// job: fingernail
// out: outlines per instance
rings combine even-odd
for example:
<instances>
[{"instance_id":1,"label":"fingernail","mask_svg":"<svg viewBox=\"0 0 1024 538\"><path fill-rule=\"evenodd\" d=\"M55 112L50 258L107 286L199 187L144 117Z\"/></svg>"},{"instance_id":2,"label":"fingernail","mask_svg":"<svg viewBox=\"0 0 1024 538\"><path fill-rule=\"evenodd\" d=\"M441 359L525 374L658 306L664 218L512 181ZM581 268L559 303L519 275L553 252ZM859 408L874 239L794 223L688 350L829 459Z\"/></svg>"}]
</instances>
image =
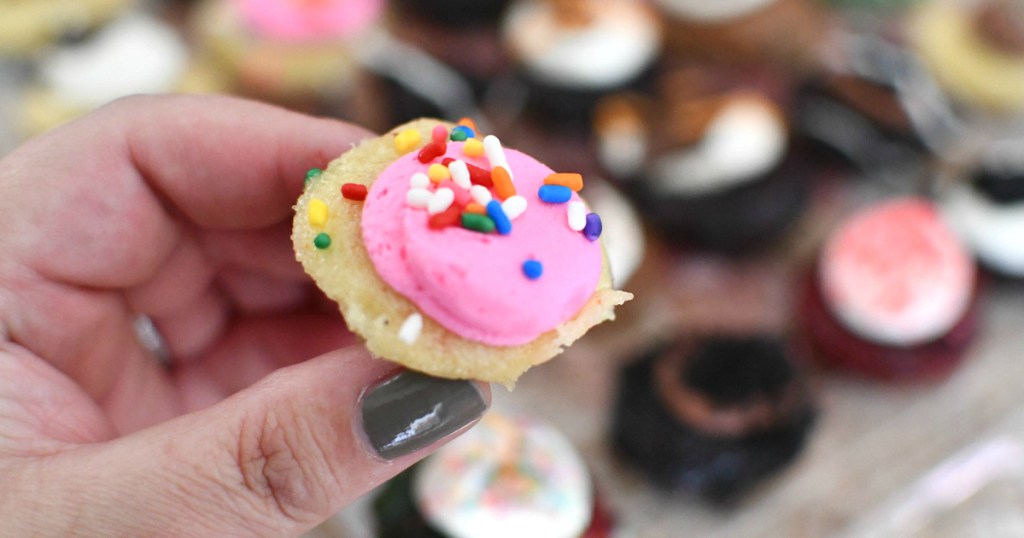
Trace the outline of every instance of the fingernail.
<instances>
[{"instance_id":1,"label":"fingernail","mask_svg":"<svg viewBox=\"0 0 1024 538\"><path fill-rule=\"evenodd\" d=\"M362 405L362 423L371 447L383 459L392 460L415 452L447 436L480 418L487 409L487 405L477 387L470 381L441 379L410 371L405 371L374 388L364 395Z\"/></svg>"}]
</instances>

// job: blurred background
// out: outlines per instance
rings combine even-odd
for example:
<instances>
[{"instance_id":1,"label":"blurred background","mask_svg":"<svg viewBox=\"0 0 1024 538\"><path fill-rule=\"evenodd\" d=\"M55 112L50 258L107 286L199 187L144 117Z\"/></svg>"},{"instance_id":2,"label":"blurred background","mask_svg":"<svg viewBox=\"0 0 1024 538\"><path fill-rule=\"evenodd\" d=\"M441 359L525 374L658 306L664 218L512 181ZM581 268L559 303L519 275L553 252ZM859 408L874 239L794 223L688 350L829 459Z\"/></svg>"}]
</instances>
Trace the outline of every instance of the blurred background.
<instances>
[{"instance_id":1,"label":"blurred background","mask_svg":"<svg viewBox=\"0 0 1024 538\"><path fill-rule=\"evenodd\" d=\"M493 461L452 451L446 457L495 470L485 485L426 468L382 488L313 531L310 536L496 536L509 517L546 522L530 534L545 536L808 536L1024 536L1024 125L1024 0L0 0L0 153L122 96L141 93L230 93L361 124L381 132L415 117L472 118L476 134L492 134L557 170L583 173L587 202L604 219L604 239L618 286L635 294L613 323L597 327L556 361L526 373L513 392L495 390L499 434L481 437ZM460 488L461 506L445 506L423 498L449 487ZM489 502L473 532L451 522ZM565 467L583 469L583 479L562 483ZM540 501L541 492L565 494L555 508ZM526 489L494 486L509 478ZM492 510L507 501L520 512Z\"/></svg>"}]
</instances>

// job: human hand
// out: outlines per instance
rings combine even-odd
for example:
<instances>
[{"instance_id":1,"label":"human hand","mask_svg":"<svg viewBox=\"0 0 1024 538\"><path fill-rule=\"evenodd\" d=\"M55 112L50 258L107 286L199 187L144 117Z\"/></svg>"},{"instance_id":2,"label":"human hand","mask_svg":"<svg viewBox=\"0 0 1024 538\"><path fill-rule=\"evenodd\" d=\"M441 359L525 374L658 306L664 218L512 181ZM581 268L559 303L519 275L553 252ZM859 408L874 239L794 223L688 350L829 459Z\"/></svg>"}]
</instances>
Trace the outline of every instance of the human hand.
<instances>
[{"instance_id":1,"label":"human hand","mask_svg":"<svg viewBox=\"0 0 1024 538\"><path fill-rule=\"evenodd\" d=\"M312 527L477 420L489 403L488 388L468 382L438 380L411 373L398 374L390 363L371 359L354 341L333 307L324 310L293 254L290 239L292 205L300 193L306 169L324 165L369 133L339 122L316 119L241 100L210 97L140 97L123 100L24 145L0 162L0 535L217 536L297 534ZM165 367L138 340L132 323L138 314L150 316L162 334L172 357Z\"/></svg>"}]
</instances>

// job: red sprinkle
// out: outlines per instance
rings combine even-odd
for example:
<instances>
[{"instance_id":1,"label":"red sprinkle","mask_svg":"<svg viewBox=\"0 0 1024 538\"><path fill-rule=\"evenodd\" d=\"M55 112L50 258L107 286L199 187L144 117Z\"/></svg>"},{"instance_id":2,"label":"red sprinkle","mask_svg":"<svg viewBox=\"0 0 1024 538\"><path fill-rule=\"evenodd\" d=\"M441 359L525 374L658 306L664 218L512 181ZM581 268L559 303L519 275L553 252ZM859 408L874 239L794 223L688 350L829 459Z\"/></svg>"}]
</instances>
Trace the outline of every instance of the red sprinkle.
<instances>
[{"instance_id":1,"label":"red sprinkle","mask_svg":"<svg viewBox=\"0 0 1024 538\"><path fill-rule=\"evenodd\" d=\"M447 143L442 141L443 142L432 142L423 147L418 153L417 158L421 163L428 163L444 154L447 150Z\"/></svg>"},{"instance_id":2,"label":"red sprinkle","mask_svg":"<svg viewBox=\"0 0 1024 538\"><path fill-rule=\"evenodd\" d=\"M473 165L467 163L467 167L470 173L470 177L471 183L489 188L493 186L493 182L491 172L477 166Z\"/></svg>"},{"instance_id":3,"label":"red sprinkle","mask_svg":"<svg viewBox=\"0 0 1024 538\"><path fill-rule=\"evenodd\" d=\"M452 204L448 209L440 213L430 216L428 223L429 227L433 229L442 229L456 224L461 221L461 208L454 204Z\"/></svg>"},{"instance_id":4,"label":"red sprinkle","mask_svg":"<svg viewBox=\"0 0 1024 538\"><path fill-rule=\"evenodd\" d=\"M448 136L448 131L444 126L439 124L434 127L432 131L432 141L436 143L446 143Z\"/></svg>"},{"instance_id":5,"label":"red sprinkle","mask_svg":"<svg viewBox=\"0 0 1024 538\"><path fill-rule=\"evenodd\" d=\"M365 185L354 183L344 183L341 188L341 192L344 198L355 201L362 201L366 199L368 191Z\"/></svg>"}]
</instances>

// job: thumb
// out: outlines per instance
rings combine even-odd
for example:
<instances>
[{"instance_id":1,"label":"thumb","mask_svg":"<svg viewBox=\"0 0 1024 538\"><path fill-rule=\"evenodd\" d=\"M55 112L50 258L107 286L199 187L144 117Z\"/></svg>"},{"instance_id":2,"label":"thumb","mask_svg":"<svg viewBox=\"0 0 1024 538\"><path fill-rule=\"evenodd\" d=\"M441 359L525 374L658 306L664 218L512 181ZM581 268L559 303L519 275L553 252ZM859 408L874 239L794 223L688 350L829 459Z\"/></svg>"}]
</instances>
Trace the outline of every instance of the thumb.
<instances>
[{"instance_id":1,"label":"thumb","mask_svg":"<svg viewBox=\"0 0 1024 538\"><path fill-rule=\"evenodd\" d=\"M102 535L237 536L298 534L322 522L350 502L430 453L436 446L475 423L487 409L491 396L486 386L467 381L443 380L408 371L398 371L389 363L371 359L365 350L351 347L278 371L250 388L206 410L188 415L106 444L89 446L74 465L91 470L95 481L89 497L102 505L85 513ZM117 521L98 520L115 513Z\"/></svg>"}]
</instances>

